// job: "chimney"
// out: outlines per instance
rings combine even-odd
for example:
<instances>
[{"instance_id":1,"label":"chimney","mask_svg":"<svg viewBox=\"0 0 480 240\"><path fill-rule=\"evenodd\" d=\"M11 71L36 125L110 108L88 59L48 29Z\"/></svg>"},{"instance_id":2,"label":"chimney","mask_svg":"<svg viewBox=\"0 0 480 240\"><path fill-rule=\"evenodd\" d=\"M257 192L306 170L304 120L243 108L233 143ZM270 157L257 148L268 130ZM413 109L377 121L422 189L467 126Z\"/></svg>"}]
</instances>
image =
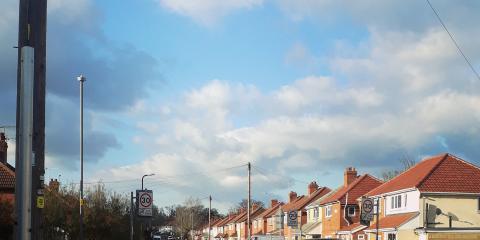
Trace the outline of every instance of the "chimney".
<instances>
[{"instance_id":1,"label":"chimney","mask_svg":"<svg viewBox=\"0 0 480 240\"><path fill-rule=\"evenodd\" d=\"M308 195L310 195L316 191L319 187L315 181L311 182L308 186L308 190L307 188Z\"/></svg>"},{"instance_id":2,"label":"chimney","mask_svg":"<svg viewBox=\"0 0 480 240\"><path fill-rule=\"evenodd\" d=\"M354 181L355 181L358 176L357 177L357 172L355 168L353 167L347 167L344 173L344 186L348 186L350 184Z\"/></svg>"},{"instance_id":3,"label":"chimney","mask_svg":"<svg viewBox=\"0 0 480 240\"><path fill-rule=\"evenodd\" d=\"M270 207L272 207L278 204L278 200L276 199L272 199L271 202Z\"/></svg>"},{"instance_id":4,"label":"chimney","mask_svg":"<svg viewBox=\"0 0 480 240\"><path fill-rule=\"evenodd\" d=\"M292 191L289 193L289 202L292 202L297 199L297 193Z\"/></svg>"},{"instance_id":5,"label":"chimney","mask_svg":"<svg viewBox=\"0 0 480 240\"><path fill-rule=\"evenodd\" d=\"M60 184L57 179L51 179L49 183L49 188L54 191L57 192L59 191L59 188Z\"/></svg>"},{"instance_id":6,"label":"chimney","mask_svg":"<svg viewBox=\"0 0 480 240\"><path fill-rule=\"evenodd\" d=\"M4 164L8 163L7 162L7 153L8 145L6 141L6 138L4 133L0 133L0 162Z\"/></svg>"}]
</instances>

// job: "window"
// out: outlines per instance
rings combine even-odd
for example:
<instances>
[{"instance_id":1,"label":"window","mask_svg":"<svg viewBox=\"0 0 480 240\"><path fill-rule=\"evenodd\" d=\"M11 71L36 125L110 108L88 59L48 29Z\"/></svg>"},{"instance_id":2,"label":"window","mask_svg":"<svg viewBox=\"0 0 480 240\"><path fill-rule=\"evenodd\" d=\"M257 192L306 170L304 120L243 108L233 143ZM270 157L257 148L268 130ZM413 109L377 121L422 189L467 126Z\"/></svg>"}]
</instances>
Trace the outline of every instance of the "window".
<instances>
[{"instance_id":1,"label":"window","mask_svg":"<svg viewBox=\"0 0 480 240\"><path fill-rule=\"evenodd\" d=\"M359 240L364 240L365 239L365 235L363 234L359 234L357 238Z\"/></svg>"},{"instance_id":2,"label":"window","mask_svg":"<svg viewBox=\"0 0 480 240\"><path fill-rule=\"evenodd\" d=\"M400 195L395 195L397 196L392 196L391 199L391 209L397 209L402 207L402 196Z\"/></svg>"},{"instance_id":3,"label":"window","mask_svg":"<svg viewBox=\"0 0 480 240\"><path fill-rule=\"evenodd\" d=\"M477 211L480 211L480 196L478 199L478 205L477 203L478 207L477 205Z\"/></svg>"},{"instance_id":4,"label":"window","mask_svg":"<svg viewBox=\"0 0 480 240\"><path fill-rule=\"evenodd\" d=\"M355 216L355 207L351 206L347 208L348 216Z\"/></svg>"},{"instance_id":5,"label":"window","mask_svg":"<svg viewBox=\"0 0 480 240\"><path fill-rule=\"evenodd\" d=\"M313 210L313 216L316 220L319 216L319 208L315 207Z\"/></svg>"},{"instance_id":6,"label":"window","mask_svg":"<svg viewBox=\"0 0 480 240\"><path fill-rule=\"evenodd\" d=\"M387 236L387 240L396 240L396 234L394 233L388 233Z\"/></svg>"},{"instance_id":7,"label":"window","mask_svg":"<svg viewBox=\"0 0 480 240\"><path fill-rule=\"evenodd\" d=\"M325 217L331 217L331 209L332 211L331 207L333 206L330 205L328 206L326 206L325 209Z\"/></svg>"}]
</instances>

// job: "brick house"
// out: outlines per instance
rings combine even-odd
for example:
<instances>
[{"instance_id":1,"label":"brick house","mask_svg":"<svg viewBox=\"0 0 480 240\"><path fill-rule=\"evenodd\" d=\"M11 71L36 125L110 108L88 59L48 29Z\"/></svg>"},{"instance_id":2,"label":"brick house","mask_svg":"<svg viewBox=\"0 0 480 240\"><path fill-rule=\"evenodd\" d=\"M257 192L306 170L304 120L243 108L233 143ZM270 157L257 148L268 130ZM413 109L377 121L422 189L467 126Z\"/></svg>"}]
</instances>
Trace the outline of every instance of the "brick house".
<instances>
[{"instance_id":1,"label":"brick house","mask_svg":"<svg viewBox=\"0 0 480 240\"><path fill-rule=\"evenodd\" d=\"M228 239L228 235L227 231L228 229L227 225L235 216L236 215L229 214L229 215L221 220L216 224L215 223L214 227L216 230L216 235L214 235L214 238L219 240L223 240Z\"/></svg>"},{"instance_id":2,"label":"brick house","mask_svg":"<svg viewBox=\"0 0 480 240\"><path fill-rule=\"evenodd\" d=\"M0 133L0 201L8 201L13 204L15 196L14 192L15 188L15 171L14 167L10 165L7 161L7 153L8 145L6 141L5 133Z\"/></svg>"},{"instance_id":3,"label":"brick house","mask_svg":"<svg viewBox=\"0 0 480 240\"><path fill-rule=\"evenodd\" d=\"M242 240L246 240L248 236L247 219L247 213L245 212L240 218L236 219L237 237L237 239ZM264 208L253 205L252 208L250 215L250 222L251 220L250 227L250 232L252 236L252 219L256 218L257 217L264 212Z\"/></svg>"},{"instance_id":4,"label":"brick house","mask_svg":"<svg viewBox=\"0 0 480 240\"><path fill-rule=\"evenodd\" d=\"M301 239L302 233L300 229L302 229L302 225L306 224L307 220L306 206L312 202L318 199L327 194L332 190L326 187L319 187L316 182L311 182L307 188L307 195L302 195L299 198L295 192L289 192L289 202L282 206L284 228L283 226L283 233L286 240L296 240ZM289 212L293 211L297 212L298 226L292 227L287 225L287 217Z\"/></svg>"},{"instance_id":5,"label":"brick house","mask_svg":"<svg viewBox=\"0 0 480 240\"><path fill-rule=\"evenodd\" d=\"M279 226L275 226L274 216L276 212L280 209L283 204L283 203L275 199L270 200L270 205L268 209L267 209L257 216L253 218L252 225L253 225L252 230L252 236L255 238L260 238L269 234L273 233L274 230L279 228Z\"/></svg>"},{"instance_id":6,"label":"brick house","mask_svg":"<svg viewBox=\"0 0 480 240\"><path fill-rule=\"evenodd\" d=\"M425 159L406 171L376 188L365 195L380 201L379 236L381 240L416 239L428 240L433 239L480 239L480 168L449 153ZM375 239L376 233L376 222L373 221L368 229L363 230L369 235L369 239Z\"/></svg>"},{"instance_id":7,"label":"brick house","mask_svg":"<svg viewBox=\"0 0 480 240\"><path fill-rule=\"evenodd\" d=\"M357 200L366 193L381 185L383 182L368 174L358 176L355 168L349 166L344 173L344 182L342 186L337 189L335 193L320 202L320 207L322 211L323 218L322 223L322 238L338 238L355 240L360 239L365 239L364 233L359 231L367 227L359 224L359 204Z\"/></svg>"}]
</instances>

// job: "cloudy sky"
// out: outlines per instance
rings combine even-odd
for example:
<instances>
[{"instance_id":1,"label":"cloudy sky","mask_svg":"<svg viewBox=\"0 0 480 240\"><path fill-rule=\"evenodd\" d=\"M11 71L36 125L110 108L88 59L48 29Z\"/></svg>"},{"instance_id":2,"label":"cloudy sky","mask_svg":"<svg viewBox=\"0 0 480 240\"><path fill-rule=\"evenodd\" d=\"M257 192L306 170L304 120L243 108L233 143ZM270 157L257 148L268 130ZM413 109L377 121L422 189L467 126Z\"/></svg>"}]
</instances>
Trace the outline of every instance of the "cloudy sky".
<instances>
[{"instance_id":1,"label":"cloudy sky","mask_svg":"<svg viewBox=\"0 0 480 240\"><path fill-rule=\"evenodd\" d=\"M253 164L253 198L264 200L275 197L285 200L290 189L304 195L309 180L334 188L342 182L343 168L355 166L361 172L379 176L382 171L400 167L399 161L404 155L416 160L444 152L449 152L480 165L480 81L467 65L425 1L411 0L398 1L366 0L359 1L327 0L147 0L128 1L108 0L49 0L48 18L46 148L47 178L59 178L65 183L79 182L78 141L78 83L74 78L81 73L86 74L86 182L104 181L108 187L127 194L140 186L140 177L147 172L157 174L146 179L145 185L155 191L156 205L169 205L180 202L187 196L202 197L213 194L214 206L225 209L246 196L246 162ZM16 56L18 5L17 0L1 0L0 5L0 78L1 87L0 125L15 124ZM430 0L475 67L480 71L479 22L480 2L468 0ZM10 140L9 158L13 163L15 142ZM7 129L9 138L15 133Z\"/></svg>"}]
</instances>

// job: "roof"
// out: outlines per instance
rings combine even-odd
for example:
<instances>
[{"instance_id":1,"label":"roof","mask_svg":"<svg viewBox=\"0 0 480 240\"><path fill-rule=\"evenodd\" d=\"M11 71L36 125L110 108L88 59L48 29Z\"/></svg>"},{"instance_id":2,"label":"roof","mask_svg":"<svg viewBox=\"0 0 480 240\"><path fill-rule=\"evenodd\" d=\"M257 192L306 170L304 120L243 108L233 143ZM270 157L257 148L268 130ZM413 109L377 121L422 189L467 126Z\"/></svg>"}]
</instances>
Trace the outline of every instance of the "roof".
<instances>
[{"instance_id":1,"label":"roof","mask_svg":"<svg viewBox=\"0 0 480 240\"><path fill-rule=\"evenodd\" d=\"M417 212L413 212L411 213L397 214L391 215L385 216L387 217L380 218L379 225L379 229L382 229L397 228L420 214ZM365 230L375 230L376 228L375 224L374 224L367 229Z\"/></svg>"},{"instance_id":2,"label":"roof","mask_svg":"<svg viewBox=\"0 0 480 240\"><path fill-rule=\"evenodd\" d=\"M291 203L287 204L282 207L282 210L285 212L291 211L300 210L306 207L307 205L321 197L327 194L332 190L327 187L320 187L315 191L311 194L307 196L302 196L298 198L297 199L297 200Z\"/></svg>"},{"instance_id":3,"label":"roof","mask_svg":"<svg viewBox=\"0 0 480 240\"><path fill-rule=\"evenodd\" d=\"M367 227L368 226L362 225L358 222L356 223L354 223L347 226L343 226L339 231L336 232L347 232L354 233Z\"/></svg>"},{"instance_id":4,"label":"roof","mask_svg":"<svg viewBox=\"0 0 480 240\"><path fill-rule=\"evenodd\" d=\"M364 174L358 178L348 185L340 187L335 193L326 198L319 203L322 205L338 201L345 203L347 199L347 204L357 204L357 199L365 194L371 190L381 185L382 181L368 174ZM348 199L346 198L348 193Z\"/></svg>"},{"instance_id":5,"label":"roof","mask_svg":"<svg viewBox=\"0 0 480 240\"><path fill-rule=\"evenodd\" d=\"M373 196L410 188L416 188L422 192L433 192L476 193L480 193L480 185L477 184L480 180L480 168L451 154L447 153L425 159L411 168L385 183L369 192L368 195Z\"/></svg>"},{"instance_id":6,"label":"roof","mask_svg":"<svg viewBox=\"0 0 480 240\"><path fill-rule=\"evenodd\" d=\"M274 215L278 209L280 207L284 205L284 203L280 202L276 204L262 212L262 214L258 215L257 218L268 218Z\"/></svg>"},{"instance_id":7,"label":"roof","mask_svg":"<svg viewBox=\"0 0 480 240\"><path fill-rule=\"evenodd\" d=\"M256 207L258 208L253 209L251 213L250 214L250 218L252 219L254 218L263 212L264 209L260 207ZM243 222L247 220L247 212L243 213L245 214L242 214L240 218L236 219L235 218L235 222Z\"/></svg>"},{"instance_id":8,"label":"roof","mask_svg":"<svg viewBox=\"0 0 480 240\"><path fill-rule=\"evenodd\" d=\"M225 218L222 222L218 224L219 227L224 226L233 222L233 221L238 215L236 214L232 214L234 215L230 215Z\"/></svg>"},{"instance_id":9,"label":"roof","mask_svg":"<svg viewBox=\"0 0 480 240\"><path fill-rule=\"evenodd\" d=\"M12 170L11 166L8 166L9 164L0 163L0 189L7 190L14 190L15 186L15 174L14 170Z\"/></svg>"}]
</instances>

